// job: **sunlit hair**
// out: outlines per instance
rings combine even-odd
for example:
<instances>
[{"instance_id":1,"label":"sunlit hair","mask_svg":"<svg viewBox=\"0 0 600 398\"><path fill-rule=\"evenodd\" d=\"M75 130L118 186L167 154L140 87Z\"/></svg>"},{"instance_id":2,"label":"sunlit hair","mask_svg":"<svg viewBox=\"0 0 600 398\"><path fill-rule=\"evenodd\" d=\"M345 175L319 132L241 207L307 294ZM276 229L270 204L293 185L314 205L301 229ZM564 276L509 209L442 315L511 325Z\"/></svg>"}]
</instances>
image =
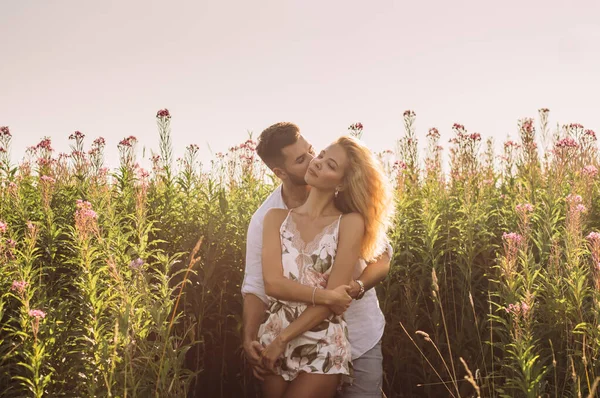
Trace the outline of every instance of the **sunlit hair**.
<instances>
[{"instance_id":1,"label":"sunlit hair","mask_svg":"<svg viewBox=\"0 0 600 398\"><path fill-rule=\"evenodd\" d=\"M349 161L343 180L344 189L338 193L335 203L337 208L344 213L357 212L363 216L365 223L365 232L361 249L361 255L367 262L372 261L385 250L386 234L391 223L394 211L394 201L392 188L380 162L369 149L356 138L349 136L341 136L334 144L340 145L345 151Z\"/></svg>"}]
</instances>

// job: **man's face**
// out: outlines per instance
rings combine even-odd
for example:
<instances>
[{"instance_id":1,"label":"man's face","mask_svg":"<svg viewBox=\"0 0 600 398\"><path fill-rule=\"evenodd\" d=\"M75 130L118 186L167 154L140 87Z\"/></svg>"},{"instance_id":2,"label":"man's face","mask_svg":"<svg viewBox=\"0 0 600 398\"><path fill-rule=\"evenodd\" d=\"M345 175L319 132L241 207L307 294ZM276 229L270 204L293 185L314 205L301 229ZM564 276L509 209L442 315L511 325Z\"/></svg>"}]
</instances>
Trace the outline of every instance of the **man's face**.
<instances>
[{"instance_id":1,"label":"man's face","mask_svg":"<svg viewBox=\"0 0 600 398\"><path fill-rule=\"evenodd\" d=\"M314 150L311 144L306 141L301 135L295 143L282 149L282 153L284 157L284 165L280 168L284 171L291 182L296 185L306 185L305 177L307 169L314 156Z\"/></svg>"}]
</instances>

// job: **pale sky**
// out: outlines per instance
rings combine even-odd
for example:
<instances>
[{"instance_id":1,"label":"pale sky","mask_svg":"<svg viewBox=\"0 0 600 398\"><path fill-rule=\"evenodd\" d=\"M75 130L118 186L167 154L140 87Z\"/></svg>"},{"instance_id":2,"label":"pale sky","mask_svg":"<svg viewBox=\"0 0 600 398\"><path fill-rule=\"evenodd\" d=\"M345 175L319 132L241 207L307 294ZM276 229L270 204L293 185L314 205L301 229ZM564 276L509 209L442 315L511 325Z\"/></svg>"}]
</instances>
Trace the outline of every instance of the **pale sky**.
<instances>
[{"instance_id":1,"label":"pale sky","mask_svg":"<svg viewBox=\"0 0 600 398\"><path fill-rule=\"evenodd\" d=\"M171 111L175 157L182 155L185 145L197 143L204 161L210 159L208 144L216 153L245 140L249 130L256 134L277 121L294 121L316 148L321 148L346 131L350 124L361 121L365 127L364 139L374 150L393 149L402 132L402 112L408 108L417 112L417 129L422 145L428 128L438 127L445 149L454 121L463 124L471 132L494 137L499 147L509 133L515 138L518 118L536 117L539 107L550 108L550 124L578 122L600 134L600 1L593 1L396 1L316 0L288 1L162 1L0 0L0 126L8 124L13 135L12 161L20 159L26 147L36 144L44 136L50 136L57 151L69 151L68 135L77 129L85 133L88 146L99 135L107 140L106 154L111 167L117 167L117 142L130 134L141 140L138 148L158 149L158 134L154 117L157 110L166 107Z\"/></svg>"}]
</instances>

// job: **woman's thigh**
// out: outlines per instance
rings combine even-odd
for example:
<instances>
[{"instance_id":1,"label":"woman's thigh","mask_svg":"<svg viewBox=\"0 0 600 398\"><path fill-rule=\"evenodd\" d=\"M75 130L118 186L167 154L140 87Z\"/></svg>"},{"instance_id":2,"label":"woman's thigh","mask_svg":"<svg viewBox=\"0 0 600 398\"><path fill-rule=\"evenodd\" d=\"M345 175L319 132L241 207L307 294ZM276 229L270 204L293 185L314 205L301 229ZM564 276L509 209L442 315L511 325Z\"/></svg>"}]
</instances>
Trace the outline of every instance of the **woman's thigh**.
<instances>
[{"instance_id":1,"label":"woman's thigh","mask_svg":"<svg viewBox=\"0 0 600 398\"><path fill-rule=\"evenodd\" d=\"M298 375L291 383L285 393L284 398L323 398L334 397L341 380L341 375L312 374L303 372Z\"/></svg>"},{"instance_id":2,"label":"woman's thigh","mask_svg":"<svg viewBox=\"0 0 600 398\"><path fill-rule=\"evenodd\" d=\"M290 383L284 380L281 376L275 375L270 375L265 377L264 381L261 383L263 398L279 398L283 397Z\"/></svg>"}]
</instances>

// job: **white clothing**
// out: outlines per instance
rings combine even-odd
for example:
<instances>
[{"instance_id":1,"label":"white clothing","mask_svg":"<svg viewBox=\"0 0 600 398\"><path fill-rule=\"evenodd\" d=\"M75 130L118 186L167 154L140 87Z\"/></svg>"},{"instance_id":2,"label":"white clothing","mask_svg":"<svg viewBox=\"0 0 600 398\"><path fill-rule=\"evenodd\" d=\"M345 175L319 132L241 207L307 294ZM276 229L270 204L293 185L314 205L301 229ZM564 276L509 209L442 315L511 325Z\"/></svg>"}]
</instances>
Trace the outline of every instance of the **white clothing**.
<instances>
[{"instance_id":1,"label":"white clothing","mask_svg":"<svg viewBox=\"0 0 600 398\"><path fill-rule=\"evenodd\" d=\"M365 294L362 299L353 301L344 315L348 326L352 355L352 359L356 359L374 347L382 338L385 326L385 318L380 308L375 289L370 289ZM272 193L254 213L249 224L247 239L245 272L241 290L243 295L252 294L258 297L268 306L269 300L264 289L264 283L262 271L262 246L264 218L269 209L273 208L288 209L282 197L281 184ZM366 266L365 261L361 259L357 264L352 278L358 278ZM387 248L381 251L387 251L388 255L392 257L392 247L387 242Z\"/></svg>"}]
</instances>

